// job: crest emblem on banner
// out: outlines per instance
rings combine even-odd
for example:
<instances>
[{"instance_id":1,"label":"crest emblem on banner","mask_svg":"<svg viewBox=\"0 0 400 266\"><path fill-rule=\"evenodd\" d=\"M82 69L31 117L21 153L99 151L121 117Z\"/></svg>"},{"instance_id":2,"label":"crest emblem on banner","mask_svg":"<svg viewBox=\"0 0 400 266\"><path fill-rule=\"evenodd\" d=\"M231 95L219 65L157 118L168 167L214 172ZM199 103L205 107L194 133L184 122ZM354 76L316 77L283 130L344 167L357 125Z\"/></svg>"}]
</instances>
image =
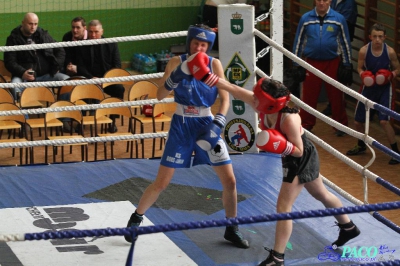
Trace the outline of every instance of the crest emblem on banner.
<instances>
[{"instance_id":1,"label":"crest emblem on banner","mask_svg":"<svg viewBox=\"0 0 400 266\"><path fill-rule=\"evenodd\" d=\"M243 31L243 19L241 19L242 16L243 15L236 12L235 14L232 14L231 25L231 32L234 34L238 35L242 33Z\"/></svg>"},{"instance_id":2,"label":"crest emblem on banner","mask_svg":"<svg viewBox=\"0 0 400 266\"><path fill-rule=\"evenodd\" d=\"M225 141L229 148L235 151L241 152L245 152L249 150L254 146L256 134L254 129L251 124L247 120L239 118L235 118L229 121L228 121L225 127L224 134Z\"/></svg>"},{"instance_id":3,"label":"crest emblem on banner","mask_svg":"<svg viewBox=\"0 0 400 266\"><path fill-rule=\"evenodd\" d=\"M241 87L243 87L248 79L250 75L250 70L249 70L240 56L239 53L235 53L225 69L224 73L226 77L229 82Z\"/></svg>"},{"instance_id":4,"label":"crest emblem on banner","mask_svg":"<svg viewBox=\"0 0 400 266\"><path fill-rule=\"evenodd\" d=\"M235 99L233 100L232 101L232 108L233 112L237 115L243 115L245 112L245 106L244 102L240 100Z\"/></svg>"}]
</instances>

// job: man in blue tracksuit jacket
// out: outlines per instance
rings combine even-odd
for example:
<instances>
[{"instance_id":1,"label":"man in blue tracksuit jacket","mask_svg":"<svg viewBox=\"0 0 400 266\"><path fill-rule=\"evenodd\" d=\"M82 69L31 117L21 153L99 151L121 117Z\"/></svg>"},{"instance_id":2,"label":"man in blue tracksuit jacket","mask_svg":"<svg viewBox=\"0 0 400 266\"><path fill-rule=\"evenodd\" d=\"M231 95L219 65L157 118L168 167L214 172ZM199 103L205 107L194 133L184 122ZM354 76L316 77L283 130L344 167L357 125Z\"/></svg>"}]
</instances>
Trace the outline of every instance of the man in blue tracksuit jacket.
<instances>
[{"instance_id":1,"label":"man in blue tracksuit jacket","mask_svg":"<svg viewBox=\"0 0 400 266\"><path fill-rule=\"evenodd\" d=\"M352 75L351 56L351 48L349 34L347 24L345 18L339 13L330 8L331 0L315 0L316 5L314 9L304 14L301 18L297 29L293 47L293 53L297 56L304 59L311 65L333 79L341 81L342 77L338 76L338 72L339 64L342 64L341 68L347 70L347 77ZM301 100L316 110L319 95L323 81L307 70L306 76L301 89ZM348 122L347 116L345 110L343 92L328 83L325 83L326 92L332 107L332 118L336 121L347 126ZM303 127L309 130L313 128L316 122L316 118L312 115L304 111L300 112ZM337 135L341 137L340 131L337 131Z\"/></svg>"},{"instance_id":2,"label":"man in blue tracksuit jacket","mask_svg":"<svg viewBox=\"0 0 400 266\"><path fill-rule=\"evenodd\" d=\"M347 22L350 37L350 41L353 41L355 28L356 23L358 14L357 5L356 1L354 0L332 0L330 7L344 16Z\"/></svg>"}]
</instances>

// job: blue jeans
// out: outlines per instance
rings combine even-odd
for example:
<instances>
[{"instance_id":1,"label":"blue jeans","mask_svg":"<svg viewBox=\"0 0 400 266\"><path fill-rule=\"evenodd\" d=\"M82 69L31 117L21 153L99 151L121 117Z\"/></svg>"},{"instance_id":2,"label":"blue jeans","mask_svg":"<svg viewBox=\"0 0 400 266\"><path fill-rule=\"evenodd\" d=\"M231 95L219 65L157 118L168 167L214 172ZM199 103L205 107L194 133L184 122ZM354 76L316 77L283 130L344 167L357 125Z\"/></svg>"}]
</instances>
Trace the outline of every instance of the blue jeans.
<instances>
[{"instance_id":1,"label":"blue jeans","mask_svg":"<svg viewBox=\"0 0 400 266\"><path fill-rule=\"evenodd\" d=\"M36 77L35 82L46 81L62 81L68 79L69 77L68 75L58 72L53 77L48 74L46 74L42 76ZM26 88L24 87L20 87L22 88L12 88L10 89L13 95L15 100L18 100L19 97L18 97L21 92ZM27 82L19 77L12 77L11 83L18 83Z\"/></svg>"}]
</instances>

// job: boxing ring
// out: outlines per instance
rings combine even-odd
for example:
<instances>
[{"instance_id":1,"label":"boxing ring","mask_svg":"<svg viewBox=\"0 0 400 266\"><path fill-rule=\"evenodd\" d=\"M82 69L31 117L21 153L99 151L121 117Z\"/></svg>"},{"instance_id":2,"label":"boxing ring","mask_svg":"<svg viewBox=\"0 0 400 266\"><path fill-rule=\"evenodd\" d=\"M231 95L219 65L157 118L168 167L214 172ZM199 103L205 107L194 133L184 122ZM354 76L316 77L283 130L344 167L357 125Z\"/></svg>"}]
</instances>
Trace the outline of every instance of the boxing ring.
<instances>
[{"instance_id":1,"label":"boxing ring","mask_svg":"<svg viewBox=\"0 0 400 266\"><path fill-rule=\"evenodd\" d=\"M330 190L341 198L344 207L339 209L326 209L303 190L296 202L292 213L275 214L275 204L281 181L281 166L279 156L263 153L247 153L231 155L237 181L239 218L233 219L220 219L224 216L221 200L221 190L218 179L210 167L203 166L187 169L178 169L165 197L160 199L146 214L144 225L134 229L124 228L126 221L134 210L144 189L155 178L159 159L137 159L1 168L0 186L2 193L0 214L4 222L0 229L0 265L130 265L256 265L267 256L262 245L271 247L274 242L275 221L279 220L294 219L294 230L287 249L285 261L289 265L309 265L313 264L334 265L367 264L376 265L399 265L400 227L377 212L400 208L400 201L368 204L367 179L381 185L389 192L400 196L400 189L368 169L375 159L374 149L370 149L373 156L367 166L359 165L310 132L305 133L315 143L361 174L365 192L364 201L358 200L325 178L324 182ZM379 255L355 259L343 248L334 251L329 245L337 237L338 231L332 227L334 219L330 215L349 213L351 218L359 227L362 233L346 245L357 251L365 247L378 250ZM273 53L280 53L366 105L368 118L370 109L375 109L400 121L400 115L367 99L336 81L329 78L292 54L271 38L254 28L253 33L271 46ZM38 44L21 47L0 47L0 52L96 44L111 42L126 42L186 36L187 31L64 43ZM90 143L115 140L130 140L165 137L167 132L108 137L92 137L79 139L39 140L22 143L1 143L0 148L34 147L56 144ZM399 160L399 156L368 135L368 131L363 134L342 125L311 108L292 95L294 103L323 121L355 138L364 140L368 145ZM19 83L18 87L58 86L146 80L161 77L162 73L126 77L86 80ZM96 104L66 107L0 112L0 116L16 114L35 114L68 110L91 110L110 107L155 104L157 100L142 100L100 105ZM241 231L250 242L251 248L247 250L239 250L223 240L221 226L240 223ZM138 240L131 245L123 240L123 234L139 235ZM268 76L262 70L255 68L254 72L259 76ZM0 83L0 87L12 87L17 85ZM191 177L196 179L196 187L190 183ZM161 102L171 102L171 98ZM254 162L262 167L255 167Z\"/></svg>"}]
</instances>

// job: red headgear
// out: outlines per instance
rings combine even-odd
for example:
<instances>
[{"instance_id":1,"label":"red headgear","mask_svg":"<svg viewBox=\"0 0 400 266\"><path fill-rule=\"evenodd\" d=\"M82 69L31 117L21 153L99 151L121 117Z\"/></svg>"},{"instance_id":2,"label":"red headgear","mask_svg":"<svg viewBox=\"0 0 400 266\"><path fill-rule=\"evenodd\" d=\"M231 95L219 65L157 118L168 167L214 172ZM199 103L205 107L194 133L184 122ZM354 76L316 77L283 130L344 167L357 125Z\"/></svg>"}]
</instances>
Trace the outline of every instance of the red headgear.
<instances>
[{"instance_id":1,"label":"red headgear","mask_svg":"<svg viewBox=\"0 0 400 266\"><path fill-rule=\"evenodd\" d=\"M261 87L262 83L265 78L261 78L257 83L254 88L253 91L255 95L258 99L259 103L256 109L260 112L267 114L270 114L275 113L279 111L283 108L284 108L286 104L290 99L290 95L284 96L278 98L274 98L263 90Z\"/></svg>"}]
</instances>

